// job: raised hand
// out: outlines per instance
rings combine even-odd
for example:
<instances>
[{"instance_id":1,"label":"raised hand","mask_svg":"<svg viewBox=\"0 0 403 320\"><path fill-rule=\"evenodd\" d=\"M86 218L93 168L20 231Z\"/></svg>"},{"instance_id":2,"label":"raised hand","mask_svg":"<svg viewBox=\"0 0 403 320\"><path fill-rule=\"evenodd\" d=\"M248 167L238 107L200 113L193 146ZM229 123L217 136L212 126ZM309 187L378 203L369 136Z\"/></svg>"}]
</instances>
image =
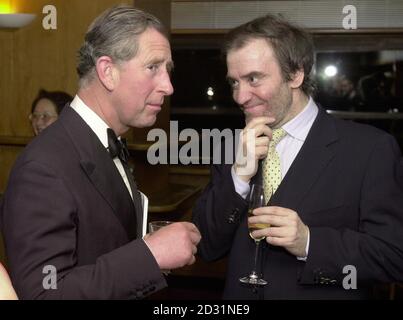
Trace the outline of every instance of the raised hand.
<instances>
[{"instance_id":1,"label":"raised hand","mask_svg":"<svg viewBox=\"0 0 403 320\"><path fill-rule=\"evenodd\" d=\"M256 174L258 167L258 161L265 158L267 156L270 140L272 136L272 131L268 125L276 120L270 117L257 117L250 120L242 132L240 136L236 159L234 166L235 173L245 182L249 182L252 177Z\"/></svg>"}]
</instances>

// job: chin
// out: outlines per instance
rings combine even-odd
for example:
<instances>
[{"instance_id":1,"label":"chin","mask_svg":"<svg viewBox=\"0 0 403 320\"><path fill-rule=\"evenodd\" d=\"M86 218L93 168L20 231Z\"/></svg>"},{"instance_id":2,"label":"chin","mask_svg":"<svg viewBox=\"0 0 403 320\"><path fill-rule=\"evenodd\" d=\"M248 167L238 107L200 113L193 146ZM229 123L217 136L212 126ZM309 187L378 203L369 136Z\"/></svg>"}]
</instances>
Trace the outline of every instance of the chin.
<instances>
[{"instance_id":1,"label":"chin","mask_svg":"<svg viewBox=\"0 0 403 320\"><path fill-rule=\"evenodd\" d=\"M249 114L251 113L247 114L249 113L245 114L245 119L247 123L251 121L252 119L260 117L267 117L270 115L260 114Z\"/></svg>"},{"instance_id":2,"label":"chin","mask_svg":"<svg viewBox=\"0 0 403 320\"><path fill-rule=\"evenodd\" d=\"M145 120L134 124L132 127L137 128L145 128L150 127L154 125L156 121L156 117L151 118L153 119L147 119Z\"/></svg>"}]
</instances>

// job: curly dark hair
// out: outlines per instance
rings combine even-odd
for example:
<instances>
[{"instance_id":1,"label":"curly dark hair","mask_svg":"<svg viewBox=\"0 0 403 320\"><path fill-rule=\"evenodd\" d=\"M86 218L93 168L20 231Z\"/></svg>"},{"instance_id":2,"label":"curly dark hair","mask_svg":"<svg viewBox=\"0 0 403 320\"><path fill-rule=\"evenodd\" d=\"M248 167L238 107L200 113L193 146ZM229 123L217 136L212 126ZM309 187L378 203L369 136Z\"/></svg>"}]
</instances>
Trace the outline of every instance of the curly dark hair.
<instances>
[{"instance_id":1,"label":"curly dark hair","mask_svg":"<svg viewBox=\"0 0 403 320\"><path fill-rule=\"evenodd\" d=\"M257 39L265 39L272 48L278 60L282 72L283 78L287 81L291 80L293 74L299 70L304 71L304 80L301 86L302 91L307 95L311 95L315 88L311 73L314 60L314 49L312 37L304 30L292 24L280 16L268 14L260 17L239 26L233 29L227 34L223 47L223 53L226 55L229 51L239 49L246 45L250 40Z\"/></svg>"}]
</instances>

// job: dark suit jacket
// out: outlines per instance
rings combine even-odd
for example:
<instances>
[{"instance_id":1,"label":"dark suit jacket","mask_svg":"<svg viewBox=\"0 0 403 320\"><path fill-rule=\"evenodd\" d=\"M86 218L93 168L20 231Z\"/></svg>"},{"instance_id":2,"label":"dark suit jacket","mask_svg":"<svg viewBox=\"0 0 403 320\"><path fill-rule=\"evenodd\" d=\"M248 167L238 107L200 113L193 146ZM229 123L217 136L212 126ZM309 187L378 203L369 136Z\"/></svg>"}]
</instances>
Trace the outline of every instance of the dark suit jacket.
<instances>
[{"instance_id":1,"label":"dark suit jacket","mask_svg":"<svg viewBox=\"0 0 403 320\"><path fill-rule=\"evenodd\" d=\"M93 131L72 108L66 107L58 120L30 143L16 162L10 176L8 185L1 204L1 220L12 281L20 298L27 299L129 299L141 298L167 285L153 256L142 239L136 239L136 229L134 205L124 182L110 156ZM57 270L57 290L45 290L42 284L45 275L42 269L47 265L54 265Z\"/></svg>"},{"instance_id":2,"label":"dark suit jacket","mask_svg":"<svg viewBox=\"0 0 403 320\"><path fill-rule=\"evenodd\" d=\"M254 242L248 235L246 213L248 204L235 191L230 171L231 165L212 166L212 179L194 208L194 222L200 228L202 239L199 245L199 253L205 260L216 260L230 253L224 297L230 299L345 299L364 298L368 296L370 287L374 282L403 280L403 168L400 150L394 139L386 133L372 127L335 119L321 109L304 144L269 204L296 210L302 220L310 229L309 255L306 262L299 261L282 247L269 246L264 240L260 270L269 283L255 295L251 289L240 284L238 278L250 273L253 266ZM352 264L357 270L357 290L345 290L342 285L344 277L353 273L342 268ZM259 171L253 180L262 180Z\"/></svg>"}]
</instances>

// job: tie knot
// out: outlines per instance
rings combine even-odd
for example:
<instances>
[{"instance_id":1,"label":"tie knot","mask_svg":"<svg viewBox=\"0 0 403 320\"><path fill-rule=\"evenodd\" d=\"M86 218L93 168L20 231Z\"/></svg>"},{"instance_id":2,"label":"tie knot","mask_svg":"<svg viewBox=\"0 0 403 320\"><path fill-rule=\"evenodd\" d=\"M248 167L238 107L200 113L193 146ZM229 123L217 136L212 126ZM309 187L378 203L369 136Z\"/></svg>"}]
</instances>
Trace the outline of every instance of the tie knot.
<instances>
[{"instance_id":1,"label":"tie knot","mask_svg":"<svg viewBox=\"0 0 403 320\"><path fill-rule=\"evenodd\" d=\"M283 128L277 128L279 129L274 129L272 132L272 138L270 146L273 147L275 147L280 141L287 133Z\"/></svg>"},{"instance_id":2,"label":"tie knot","mask_svg":"<svg viewBox=\"0 0 403 320\"><path fill-rule=\"evenodd\" d=\"M113 159L117 156L122 162L127 163L129 158L129 152L127 148L126 141L125 139L121 139L119 140L114 132L111 128L107 128L108 142L108 148L111 158Z\"/></svg>"}]
</instances>

